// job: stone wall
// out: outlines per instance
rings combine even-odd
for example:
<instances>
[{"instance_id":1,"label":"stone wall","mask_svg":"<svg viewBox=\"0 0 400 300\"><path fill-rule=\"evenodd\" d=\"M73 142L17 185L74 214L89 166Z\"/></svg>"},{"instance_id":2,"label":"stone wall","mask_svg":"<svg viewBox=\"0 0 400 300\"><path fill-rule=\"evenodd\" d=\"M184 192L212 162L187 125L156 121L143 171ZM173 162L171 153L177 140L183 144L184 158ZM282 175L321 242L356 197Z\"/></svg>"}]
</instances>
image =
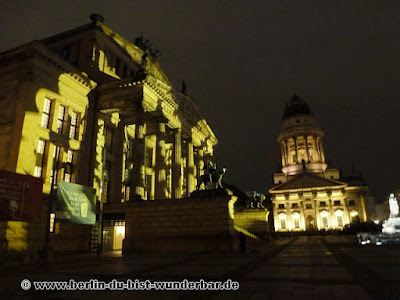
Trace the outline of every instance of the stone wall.
<instances>
[{"instance_id":1,"label":"stone wall","mask_svg":"<svg viewBox=\"0 0 400 300\"><path fill-rule=\"evenodd\" d=\"M179 199L157 200L133 203L126 209L126 233L123 245L123 252L166 252L170 251L199 252L217 251L224 252L231 252L235 250L237 246L237 238L234 232L233 221L233 205L236 200L236 197L226 194L219 195L211 193L204 192L190 198Z\"/></svg>"},{"instance_id":2,"label":"stone wall","mask_svg":"<svg viewBox=\"0 0 400 300\"><path fill-rule=\"evenodd\" d=\"M245 229L251 233L261 237L265 238L269 237L269 231L268 218L269 214L268 210L264 208L260 209L252 208L235 208L234 223L238 226Z\"/></svg>"}]
</instances>

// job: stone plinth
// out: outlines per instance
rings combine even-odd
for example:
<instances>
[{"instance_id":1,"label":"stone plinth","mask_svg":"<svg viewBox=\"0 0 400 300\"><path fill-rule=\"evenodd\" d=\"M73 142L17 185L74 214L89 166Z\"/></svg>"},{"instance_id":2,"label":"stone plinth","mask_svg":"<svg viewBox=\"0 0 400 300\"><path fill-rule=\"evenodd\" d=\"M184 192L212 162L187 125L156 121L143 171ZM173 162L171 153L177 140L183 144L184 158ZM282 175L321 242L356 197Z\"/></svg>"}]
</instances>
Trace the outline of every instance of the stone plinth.
<instances>
[{"instance_id":1,"label":"stone plinth","mask_svg":"<svg viewBox=\"0 0 400 300\"><path fill-rule=\"evenodd\" d=\"M268 221L269 211L265 208L246 208L238 207L240 208L235 208L235 212L234 223L238 226L245 229L255 235L262 237L269 237L269 230Z\"/></svg>"},{"instance_id":2,"label":"stone plinth","mask_svg":"<svg viewBox=\"0 0 400 300\"><path fill-rule=\"evenodd\" d=\"M400 234L400 217L396 217L394 218L390 218L386 221L383 223L383 227L382 232L385 233L389 234L393 234L397 233Z\"/></svg>"},{"instance_id":3,"label":"stone plinth","mask_svg":"<svg viewBox=\"0 0 400 300\"><path fill-rule=\"evenodd\" d=\"M234 234L233 217L233 205L237 198L222 192L214 193L208 193L203 191L203 193L190 198L146 201L131 204L127 209L126 214L126 236L123 245L123 252L168 252L172 251L197 252L213 251L228 252L232 252L235 247L236 239Z\"/></svg>"}]
</instances>

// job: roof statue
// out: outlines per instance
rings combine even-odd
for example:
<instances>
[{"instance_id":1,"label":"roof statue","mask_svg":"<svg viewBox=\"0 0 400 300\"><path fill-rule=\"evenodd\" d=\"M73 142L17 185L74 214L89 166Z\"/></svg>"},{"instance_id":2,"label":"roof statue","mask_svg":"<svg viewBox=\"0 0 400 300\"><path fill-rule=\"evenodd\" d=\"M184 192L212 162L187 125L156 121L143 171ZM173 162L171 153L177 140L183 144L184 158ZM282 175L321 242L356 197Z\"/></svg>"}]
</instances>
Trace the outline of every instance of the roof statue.
<instances>
[{"instance_id":1,"label":"roof statue","mask_svg":"<svg viewBox=\"0 0 400 300\"><path fill-rule=\"evenodd\" d=\"M300 98L294 93L290 101L286 104L283 115L283 118L291 117L291 116L304 114L309 115L313 115L309 106L304 100Z\"/></svg>"},{"instance_id":2,"label":"roof statue","mask_svg":"<svg viewBox=\"0 0 400 300\"><path fill-rule=\"evenodd\" d=\"M104 21L104 17L102 15L95 13L94 13L90 15L90 19L94 22L99 22L103 23Z\"/></svg>"}]
</instances>

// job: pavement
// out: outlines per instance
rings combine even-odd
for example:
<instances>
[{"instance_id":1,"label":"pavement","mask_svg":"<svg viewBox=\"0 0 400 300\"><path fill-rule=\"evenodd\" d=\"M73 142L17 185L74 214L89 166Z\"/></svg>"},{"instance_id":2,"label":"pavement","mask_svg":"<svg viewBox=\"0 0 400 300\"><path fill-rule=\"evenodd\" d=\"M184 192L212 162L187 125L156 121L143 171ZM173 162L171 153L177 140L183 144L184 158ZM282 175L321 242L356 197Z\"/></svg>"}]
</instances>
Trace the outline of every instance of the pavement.
<instances>
[{"instance_id":1,"label":"pavement","mask_svg":"<svg viewBox=\"0 0 400 300\"><path fill-rule=\"evenodd\" d=\"M124 299L241 299L400 299L400 245L376 246L369 245L360 246L354 236L313 236L311 237L283 238L261 244L243 254L238 253L232 254L211 253L205 254L172 254L156 255L132 254L123 256L118 253L106 253L98 257L94 254L70 255L55 258L53 262L45 266L33 265L10 267L0 270L0 299L111 299L115 297ZM136 290L104 290L100 291L60 290L39 291L34 288L33 283L39 281L71 281L77 282L93 280L110 282L114 279L125 283L129 280L139 286L139 282L171 281L178 282L186 290ZM189 290L189 280L203 286L212 281L225 282L225 287L234 288L233 282L238 282L239 290ZM21 281L28 279L22 283L26 290L21 288Z\"/></svg>"}]
</instances>

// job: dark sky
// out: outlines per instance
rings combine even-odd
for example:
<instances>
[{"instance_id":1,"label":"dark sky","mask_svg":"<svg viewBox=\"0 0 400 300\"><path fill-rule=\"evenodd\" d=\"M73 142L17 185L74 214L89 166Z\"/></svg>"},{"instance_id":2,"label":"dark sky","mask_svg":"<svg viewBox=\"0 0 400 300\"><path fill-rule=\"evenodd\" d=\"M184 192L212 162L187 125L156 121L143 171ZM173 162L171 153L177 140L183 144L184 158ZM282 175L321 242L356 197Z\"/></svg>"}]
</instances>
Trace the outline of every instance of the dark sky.
<instances>
[{"instance_id":1,"label":"dark sky","mask_svg":"<svg viewBox=\"0 0 400 300\"><path fill-rule=\"evenodd\" d=\"M280 148L276 140L279 133L281 117L285 104L295 92L310 105L319 126L325 133L324 143L326 158L350 176L353 168L365 177L378 203L392 190L400 187L399 177L400 165L400 1L339 0L333 1L310 0L272 1L263 0L243 1L199 1L136 1L108 1L0 0L0 51L37 39L41 39L90 22L89 15L94 12L103 14L106 25L132 41L142 32L163 54L160 59L161 66L176 88L180 89L181 79L185 79L188 93L195 101L219 139L216 155L218 165L227 167L226 181L237 185L245 191L254 190L266 193L270 186L273 174L280 164Z\"/></svg>"}]
</instances>

